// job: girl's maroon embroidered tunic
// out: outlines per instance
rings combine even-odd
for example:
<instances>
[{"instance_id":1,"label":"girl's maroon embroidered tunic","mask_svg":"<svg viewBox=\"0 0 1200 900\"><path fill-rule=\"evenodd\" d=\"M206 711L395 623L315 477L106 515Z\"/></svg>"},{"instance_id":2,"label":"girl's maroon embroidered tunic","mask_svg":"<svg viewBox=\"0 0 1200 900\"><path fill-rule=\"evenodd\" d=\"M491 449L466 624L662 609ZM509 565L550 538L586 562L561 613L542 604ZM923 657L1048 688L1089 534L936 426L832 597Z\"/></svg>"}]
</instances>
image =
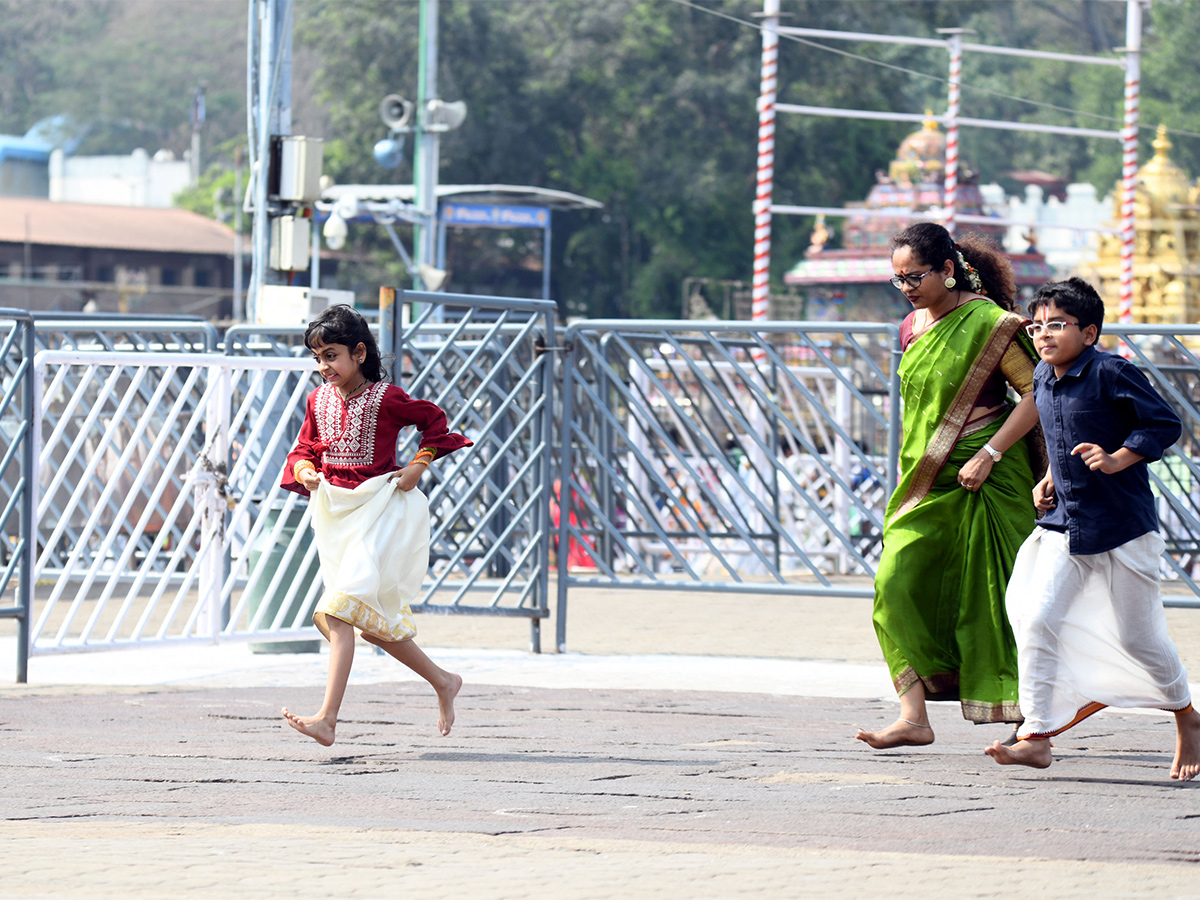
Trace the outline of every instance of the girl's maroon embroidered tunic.
<instances>
[{"instance_id":1,"label":"girl's maroon embroidered tunic","mask_svg":"<svg viewBox=\"0 0 1200 900\"><path fill-rule=\"evenodd\" d=\"M294 465L303 460L309 460L331 485L352 489L370 478L398 470L396 451L399 433L405 427L414 426L421 432L420 448L432 448L439 457L472 444L464 435L448 432L446 414L435 403L412 398L396 385L377 382L346 402L330 384L320 385L307 398L305 418L296 445L288 456L281 483L284 488L305 495L309 493L295 478Z\"/></svg>"}]
</instances>

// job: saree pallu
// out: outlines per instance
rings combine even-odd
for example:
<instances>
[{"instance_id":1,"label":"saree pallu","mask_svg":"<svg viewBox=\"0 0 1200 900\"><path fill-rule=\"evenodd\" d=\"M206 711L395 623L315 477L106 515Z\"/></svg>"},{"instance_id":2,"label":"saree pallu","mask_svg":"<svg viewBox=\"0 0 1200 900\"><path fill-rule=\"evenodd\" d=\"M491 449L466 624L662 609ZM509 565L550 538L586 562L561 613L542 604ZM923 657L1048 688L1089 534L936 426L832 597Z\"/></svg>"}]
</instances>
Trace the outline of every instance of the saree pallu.
<instances>
[{"instance_id":1,"label":"saree pallu","mask_svg":"<svg viewBox=\"0 0 1200 900\"><path fill-rule=\"evenodd\" d=\"M417 633L409 604L418 597L428 567L430 534L428 500L420 490L401 491L388 473L369 479L352 489L331 485L323 479L311 498L311 513L325 591L314 612L313 622L328 639L327 615L352 624L366 635L385 642L409 640Z\"/></svg>"},{"instance_id":2,"label":"saree pallu","mask_svg":"<svg viewBox=\"0 0 1200 900\"><path fill-rule=\"evenodd\" d=\"M1005 591L1019 548L1034 527L1035 513L1031 494L1035 482L1027 440L1019 440L1006 453L977 492L966 491L957 481L958 472L1001 427L1012 407L969 425L965 423L981 390L1014 340L1028 353L1020 318L984 301L973 301L947 315L908 348L899 367L905 406L900 479L885 516L882 557L877 571L873 623L897 693L901 695L920 679L930 700L959 699L964 718L976 722L1020 721L1016 644L1004 610Z\"/></svg>"}]
</instances>

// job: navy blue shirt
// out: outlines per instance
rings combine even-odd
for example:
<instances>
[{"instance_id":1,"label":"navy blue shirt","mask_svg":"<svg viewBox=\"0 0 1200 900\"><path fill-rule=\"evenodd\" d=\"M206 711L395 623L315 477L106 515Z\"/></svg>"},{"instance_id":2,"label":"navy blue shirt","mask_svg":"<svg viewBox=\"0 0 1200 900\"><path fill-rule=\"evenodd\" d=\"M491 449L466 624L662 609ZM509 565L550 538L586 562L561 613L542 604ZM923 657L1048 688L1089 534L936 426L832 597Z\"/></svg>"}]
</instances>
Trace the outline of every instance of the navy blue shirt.
<instances>
[{"instance_id":1,"label":"navy blue shirt","mask_svg":"<svg viewBox=\"0 0 1200 900\"><path fill-rule=\"evenodd\" d=\"M1055 490L1056 507L1043 515L1038 525L1068 533L1071 555L1103 553L1158 528L1154 497L1149 486L1148 462L1160 459L1167 448L1181 437L1181 421L1133 363L1091 346L1085 349L1061 378L1057 378L1051 365L1039 361L1034 374L1034 397L1046 439ZM1070 455L1073 448L1083 442L1097 444L1110 454L1124 446L1145 459L1113 475L1090 470L1080 455Z\"/></svg>"}]
</instances>

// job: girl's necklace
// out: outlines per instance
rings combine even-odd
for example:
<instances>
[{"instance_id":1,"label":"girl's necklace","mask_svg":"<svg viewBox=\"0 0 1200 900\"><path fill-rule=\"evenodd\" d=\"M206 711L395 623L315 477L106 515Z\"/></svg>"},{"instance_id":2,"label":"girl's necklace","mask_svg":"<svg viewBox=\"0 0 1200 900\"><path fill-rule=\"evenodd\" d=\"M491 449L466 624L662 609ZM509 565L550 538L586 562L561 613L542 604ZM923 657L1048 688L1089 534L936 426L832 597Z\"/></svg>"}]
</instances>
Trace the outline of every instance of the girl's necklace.
<instances>
[{"instance_id":1,"label":"girl's necklace","mask_svg":"<svg viewBox=\"0 0 1200 900\"><path fill-rule=\"evenodd\" d=\"M364 376L353 390L342 396L343 402L348 402L354 395L358 393L367 382Z\"/></svg>"}]
</instances>

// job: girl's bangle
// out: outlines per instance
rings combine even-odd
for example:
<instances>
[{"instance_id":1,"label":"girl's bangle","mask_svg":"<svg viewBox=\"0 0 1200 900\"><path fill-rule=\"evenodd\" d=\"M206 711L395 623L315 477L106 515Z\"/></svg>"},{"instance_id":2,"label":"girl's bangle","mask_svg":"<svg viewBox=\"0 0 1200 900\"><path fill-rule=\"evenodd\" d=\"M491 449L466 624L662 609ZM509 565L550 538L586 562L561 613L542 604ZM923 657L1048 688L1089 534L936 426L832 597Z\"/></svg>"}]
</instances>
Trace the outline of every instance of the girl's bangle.
<instances>
[{"instance_id":1,"label":"girl's bangle","mask_svg":"<svg viewBox=\"0 0 1200 900\"><path fill-rule=\"evenodd\" d=\"M293 474L295 479L299 482L301 472L308 470L317 471L314 463L308 460L300 460L294 465Z\"/></svg>"},{"instance_id":2,"label":"girl's bangle","mask_svg":"<svg viewBox=\"0 0 1200 900\"><path fill-rule=\"evenodd\" d=\"M410 466L415 465L422 465L428 468L429 462L425 460L417 458L413 460L409 463Z\"/></svg>"}]
</instances>

